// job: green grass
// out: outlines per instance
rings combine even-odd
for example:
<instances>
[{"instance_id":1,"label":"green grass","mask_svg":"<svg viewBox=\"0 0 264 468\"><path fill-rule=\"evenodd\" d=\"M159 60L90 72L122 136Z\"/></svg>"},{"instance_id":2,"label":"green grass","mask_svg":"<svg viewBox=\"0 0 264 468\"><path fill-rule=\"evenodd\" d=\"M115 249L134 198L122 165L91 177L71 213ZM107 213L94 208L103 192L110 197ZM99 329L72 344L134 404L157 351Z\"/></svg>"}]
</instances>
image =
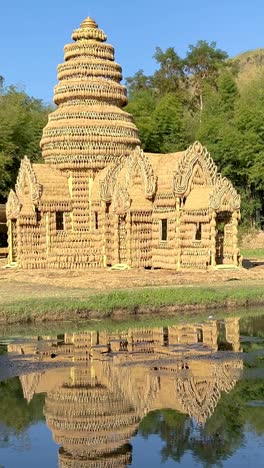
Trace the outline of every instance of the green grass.
<instances>
[{"instance_id":1,"label":"green grass","mask_svg":"<svg viewBox=\"0 0 264 468\"><path fill-rule=\"evenodd\" d=\"M43 320L51 320L76 319L84 317L87 311L86 318L91 316L103 318L111 317L113 313L119 311L121 315L143 313L161 313L161 307L172 306L172 310L166 311L172 314L193 309L199 309L246 306L252 304L264 304L264 289L263 285L247 287L233 283L228 285L207 287L203 286L185 287L144 288L135 290L119 290L108 293L91 295L87 297L55 297L27 299L3 304L0 309L0 320L8 322Z\"/></svg>"},{"instance_id":2,"label":"green grass","mask_svg":"<svg viewBox=\"0 0 264 468\"><path fill-rule=\"evenodd\" d=\"M241 250L241 254L242 254L244 259L264 259L264 249L259 248L255 249L250 249L242 248Z\"/></svg>"},{"instance_id":3,"label":"green grass","mask_svg":"<svg viewBox=\"0 0 264 468\"><path fill-rule=\"evenodd\" d=\"M43 335L54 336L64 333L81 332L90 330L114 332L118 332L132 328L142 328L165 327L182 323L187 324L202 322L208 320L209 315L218 320L228 317L238 317L242 320L247 320L251 317L264 316L264 308L259 306L254 307L252 306L249 308L244 307L232 309L226 309L220 308L209 311L204 309L197 311L184 311L186 312L167 316L165 315L136 315L120 318L101 318L90 320L80 320L49 322L34 322L25 324L23 323L8 324L4 326L0 326L0 339L5 337L30 336L39 336Z\"/></svg>"},{"instance_id":4,"label":"green grass","mask_svg":"<svg viewBox=\"0 0 264 468\"><path fill-rule=\"evenodd\" d=\"M238 287L234 289L234 287L187 287L173 288L170 287L166 288L145 289L133 291L118 291L99 295L91 296L88 302L90 310L98 310L102 312L112 311L118 308L134 310L138 308L155 306L156 308L164 306L170 306L174 305L183 306L190 306L195 305L206 306L216 304L222 304L225 302L252 300L257 297L261 297L264 301L264 291L263 287L256 287L245 290L245 288Z\"/></svg>"}]
</instances>

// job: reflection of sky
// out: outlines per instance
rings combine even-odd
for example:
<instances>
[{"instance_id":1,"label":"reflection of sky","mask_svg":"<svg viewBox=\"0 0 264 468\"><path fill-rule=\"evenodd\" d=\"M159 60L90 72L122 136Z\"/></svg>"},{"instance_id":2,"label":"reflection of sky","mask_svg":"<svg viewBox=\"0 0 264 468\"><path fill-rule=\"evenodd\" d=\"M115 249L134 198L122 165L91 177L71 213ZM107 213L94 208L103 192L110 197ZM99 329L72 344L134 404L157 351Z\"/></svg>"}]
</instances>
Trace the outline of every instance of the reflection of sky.
<instances>
[{"instance_id":1,"label":"reflection of sky","mask_svg":"<svg viewBox=\"0 0 264 468\"><path fill-rule=\"evenodd\" d=\"M153 435L144 440L139 434L132 441L133 450L132 455L132 468L147 468L145 467L157 468L161 466L165 468L173 467L179 464L182 468L203 467L203 463L195 461L192 455L189 451L185 452L179 463L169 459L162 464L160 454L164 444L157 435ZM257 436L251 432L245 432L245 437L243 445L229 458L227 460L221 461L220 466L227 468L262 468L264 465L263 461L264 453L264 438Z\"/></svg>"},{"instance_id":2,"label":"reflection of sky","mask_svg":"<svg viewBox=\"0 0 264 468\"><path fill-rule=\"evenodd\" d=\"M52 438L52 434L44 422L42 422L32 426L24 433L23 437L19 436L18 438L11 436L9 446L5 448L0 449L0 468L56 468L58 465L58 452L59 446L55 444Z\"/></svg>"},{"instance_id":3,"label":"reflection of sky","mask_svg":"<svg viewBox=\"0 0 264 468\"><path fill-rule=\"evenodd\" d=\"M15 437L11 437L9 447L0 449L0 468L56 468L58 465L58 452L59 446L53 441L51 432L44 423L39 423L30 427L26 432L24 438L25 444L23 447L21 436L17 441ZM164 444L157 435L152 435L145 439L138 435L136 435L131 442L133 446L132 457L132 468L147 468L145 467L157 468L161 466L167 468L179 465L184 468L201 467L205 466L201 462L197 462L189 451L185 452L179 464L170 459L162 463L160 454ZM264 442L264 438L247 431L245 434L244 443L231 457L226 460L221 462L221 466L227 468L259 468L263 467Z\"/></svg>"}]
</instances>

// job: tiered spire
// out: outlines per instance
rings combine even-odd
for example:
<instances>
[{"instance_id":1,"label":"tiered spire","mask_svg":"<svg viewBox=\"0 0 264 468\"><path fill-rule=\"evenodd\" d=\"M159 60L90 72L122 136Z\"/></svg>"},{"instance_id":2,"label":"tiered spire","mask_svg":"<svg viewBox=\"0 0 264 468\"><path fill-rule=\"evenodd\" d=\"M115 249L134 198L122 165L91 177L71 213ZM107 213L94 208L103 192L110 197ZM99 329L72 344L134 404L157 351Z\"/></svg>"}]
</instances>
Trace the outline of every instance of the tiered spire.
<instances>
[{"instance_id":1,"label":"tiered spire","mask_svg":"<svg viewBox=\"0 0 264 468\"><path fill-rule=\"evenodd\" d=\"M72 35L74 42L65 46L65 63L58 65L58 78L59 82L54 91L54 102L58 105L58 109L50 114L48 124L44 129L41 144L43 156L47 162L54 163L63 168L69 168L73 166L100 169L118 157L128 155L140 143L137 129L133 122L132 116L121 109L127 104L126 90L124 86L120 84L122 77L122 69L114 60L114 50L112 46L106 43L106 34L98 28L94 20L88 17L83 22L79 28L74 31Z\"/></svg>"},{"instance_id":2,"label":"tiered spire","mask_svg":"<svg viewBox=\"0 0 264 468\"><path fill-rule=\"evenodd\" d=\"M62 445L59 451L60 467L65 468L72 466L81 467L113 467L126 468L131 461L131 447L128 442L138 428L140 417L127 399L113 382L109 382L109 387L101 380L100 375L106 363L98 360L95 367L99 370L98 376L95 369L95 377L91 377L92 369L88 367L84 368L74 369L74 381L67 382L60 388L47 394L45 402L45 414L47 423L53 434L54 440Z\"/></svg>"}]
</instances>

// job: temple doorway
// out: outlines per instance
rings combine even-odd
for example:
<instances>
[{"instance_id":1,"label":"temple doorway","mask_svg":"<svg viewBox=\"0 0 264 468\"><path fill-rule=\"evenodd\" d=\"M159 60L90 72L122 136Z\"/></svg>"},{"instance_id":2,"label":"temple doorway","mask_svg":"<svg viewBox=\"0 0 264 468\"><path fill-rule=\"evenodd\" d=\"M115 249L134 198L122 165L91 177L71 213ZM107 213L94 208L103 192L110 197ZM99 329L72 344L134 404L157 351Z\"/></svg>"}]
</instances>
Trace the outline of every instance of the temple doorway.
<instances>
[{"instance_id":1,"label":"temple doorway","mask_svg":"<svg viewBox=\"0 0 264 468\"><path fill-rule=\"evenodd\" d=\"M127 263L127 236L126 219L126 215L119 215L118 218L118 259L119 263L123 264Z\"/></svg>"},{"instance_id":2,"label":"temple doorway","mask_svg":"<svg viewBox=\"0 0 264 468\"><path fill-rule=\"evenodd\" d=\"M216 265L228 264L232 264L232 258L228 258L230 257L229 246L232 252L232 217L231 213L227 211L217 213L216 220Z\"/></svg>"},{"instance_id":3,"label":"temple doorway","mask_svg":"<svg viewBox=\"0 0 264 468\"><path fill-rule=\"evenodd\" d=\"M113 216L112 211L110 214L110 204L108 203L106 204L105 219L105 251L106 265L108 266L112 266L114 262L113 237L114 227L113 219L112 221Z\"/></svg>"},{"instance_id":4,"label":"temple doorway","mask_svg":"<svg viewBox=\"0 0 264 468\"><path fill-rule=\"evenodd\" d=\"M131 215L131 265L136 268L148 268L152 266L152 212L132 212Z\"/></svg>"}]
</instances>

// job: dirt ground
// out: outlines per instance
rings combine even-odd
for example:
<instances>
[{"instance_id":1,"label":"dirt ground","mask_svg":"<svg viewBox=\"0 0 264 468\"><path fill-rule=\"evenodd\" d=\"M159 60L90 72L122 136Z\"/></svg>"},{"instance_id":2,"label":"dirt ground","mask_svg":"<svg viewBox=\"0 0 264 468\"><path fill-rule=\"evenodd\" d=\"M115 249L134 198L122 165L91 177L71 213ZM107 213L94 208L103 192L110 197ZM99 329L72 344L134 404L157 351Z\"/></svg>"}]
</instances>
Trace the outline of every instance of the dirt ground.
<instances>
[{"instance_id":1,"label":"dirt ground","mask_svg":"<svg viewBox=\"0 0 264 468\"><path fill-rule=\"evenodd\" d=\"M244 261L245 268L237 270L193 271L151 270L138 270L134 269L122 271L116 271L108 269L92 270L23 270L16 268L4 268L6 261L5 259L0 259L0 305L14 300L36 297L62 297L66 295L69 297L81 297L82 293L86 296L90 293L110 291L116 289L143 287L174 286L187 285L185 286L211 285L220 286L230 282L230 284L245 284L245 288L251 285L264 285L264 259L260 260Z\"/></svg>"},{"instance_id":2,"label":"dirt ground","mask_svg":"<svg viewBox=\"0 0 264 468\"><path fill-rule=\"evenodd\" d=\"M244 236L241 247L249 249L249 248L256 249L264 249L264 231L260 231L258 232L254 232L245 236Z\"/></svg>"}]
</instances>

